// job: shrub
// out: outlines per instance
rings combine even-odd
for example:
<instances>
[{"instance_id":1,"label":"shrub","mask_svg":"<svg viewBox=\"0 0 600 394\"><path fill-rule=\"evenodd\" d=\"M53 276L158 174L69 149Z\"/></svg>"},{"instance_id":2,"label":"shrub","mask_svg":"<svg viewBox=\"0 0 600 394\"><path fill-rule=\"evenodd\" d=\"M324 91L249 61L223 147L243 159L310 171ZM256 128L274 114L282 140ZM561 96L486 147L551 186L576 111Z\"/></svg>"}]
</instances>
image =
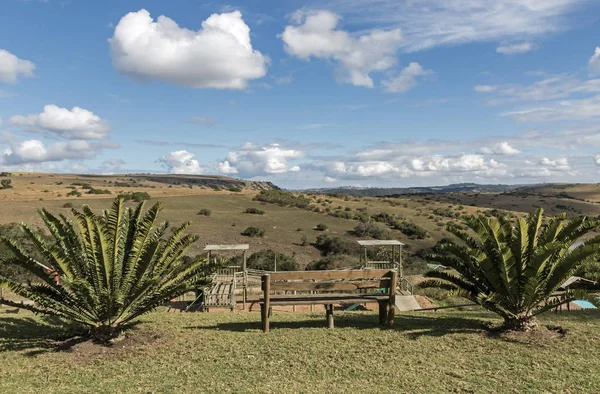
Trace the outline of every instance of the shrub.
<instances>
[{"instance_id":1,"label":"shrub","mask_svg":"<svg viewBox=\"0 0 600 394\"><path fill-rule=\"evenodd\" d=\"M262 190L253 200L265 202L272 203L282 206L288 206L300 208L305 209L309 207L310 203L309 199L302 195L297 195L293 193L281 190L275 189L268 190Z\"/></svg>"},{"instance_id":2,"label":"shrub","mask_svg":"<svg viewBox=\"0 0 600 394\"><path fill-rule=\"evenodd\" d=\"M4 179L0 180L0 189L8 189L13 187L12 185L12 181L9 179Z\"/></svg>"},{"instance_id":3,"label":"shrub","mask_svg":"<svg viewBox=\"0 0 600 394\"><path fill-rule=\"evenodd\" d=\"M73 204L69 202L62 205L64 206L61 207L66 208L73 208Z\"/></svg>"},{"instance_id":4,"label":"shrub","mask_svg":"<svg viewBox=\"0 0 600 394\"><path fill-rule=\"evenodd\" d=\"M305 246L309 245L309 239L307 235L305 234L301 236L300 244L301 246Z\"/></svg>"},{"instance_id":5,"label":"shrub","mask_svg":"<svg viewBox=\"0 0 600 394\"><path fill-rule=\"evenodd\" d=\"M264 215L265 213L265 211L255 208L245 208L247 209L243 212L249 214Z\"/></svg>"},{"instance_id":6,"label":"shrub","mask_svg":"<svg viewBox=\"0 0 600 394\"><path fill-rule=\"evenodd\" d=\"M67 192L67 196L71 196L80 197L81 195L81 194L78 190L74 189L75 190L71 190L68 194Z\"/></svg>"},{"instance_id":7,"label":"shrub","mask_svg":"<svg viewBox=\"0 0 600 394\"><path fill-rule=\"evenodd\" d=\"M89 188L88 194L100 195L101 194L111 194L111 192L109 190L105 189L99 189L91 188L90 190Z\"/></svg>"},{"instance_id":8,"label":"shrub","mask_svg":"<svg viewBox=\"0 0 600 394\"><path fill-rule=\"evenodd\" d=\"M320 231L326 231L328 229L327 225L323 224L324 223L319 223L315 228L315 230Z\"/></svg>"},{"instance_id":9,"label":"shrub","mask_svg":"<svg viewBox=\"0 0 600 394\"><path fill-rule=\"evenodd\" d=\"M91 338L98 341L108 342L126 328L131 326L138 317L151 311L165 302L188 292L207 280L208 273L203 259L185 264L182 257L199 236L183 234L189 224L184 224L170 236L166 235L167 226L159 223L157 217L163 207L158 202L145 213L141 204L135 209L125 209L122 199L116 197L110 210L96 216L87 205L74 216L78 226L86 230L82 235L66 217L56 217L42 208L40 215L52 236L52 241L43 240L28 225L22 225L23 229L41 252L43 259L39 260L25 250L20 242L4 237L0 240L16 255L5 262L28 271L37 280L24 283L0 275L0 282L18 295L31 300L33 304L23 304L0 298L1 303L38 313L63 318L87 327Z\"/></svg>"},{"instance_id":10,"label":"shrub","mask_svg":"<svg viewBox=\"0 0 600 394\"><path fill-rule=\"evenodd\" d=\"M118 197L123 198L125 202L126 201L142 202L143 201L148 200L152 197L147 193L145 192L141 192L137 191L138 192L130 192L119 194Z\"/></svg>"},{"instance_id":11,"label":"shrub","mask_svg":"<svg viewBox=\"0 0 600 394\"><path fill-rule=\"evenodd\" d=\"M427 235L427 231L421 227L411 222L407 221L399 221L394 224L393 228L400 231L407 236L412 239L424 239Z\"/></svg>"},{"instance_id":12,"label":"shrub","mask_svg":"<svg viewBox=\"0 0 600 394\"><path fill-rule=\"evenodd\" d=\"M251 237L263 237L265 233L265 230L261 228L253 226L250 226L245 229L241 234L241 235Z\"/></svg>"},{"instance_id":13,"label":"shrub","mask_svg":"<svg viewBox=\"0 0 600 394\"><path fill-rule=\"evenodd\" d=\"M307 265L306 270L327 270L343 268L348 267L352 267L356 266L360 263L358 258L354 255L339 254L337 255L330 255L322 258Z\"/></svg>"},{"instance_id":14,"label":"shrub","mask_svg":"<svg viewBox=\"0 0 600 394\"><path fill-rule=\"evenodd\" d=\"M228 190L231 192L235 192L237 193L242 192L242 189L239 187L230 187Z\"/></svg>"},{"instance_id":15,"label":"shrub","mask_svg":"<svg viewBox=\"0 0 600 394\"><path fill-rule=\"evenodd\" d=\"M197 215L207 216L211 216L212 213L210 209L208 209L204 208L206 209L201 209L201 210L197 212Z\"/></svg>"},{"instance_id":16,"label":"shrub","mask_svg":"<svg viewBox=\"0 0 600 394\"><path fill-rule=\"evenodd\" d=\"M321 253L324 256L339 254L357 255L360 251L358 244L346 240L338 237L334 237L324 234L318 236L316 240L314 245Z\"/></svg>"},{"instance_id":17,"label":"shrub","mask_svg":"<svg viewBox=\"0 0 600 394\"><path fill-rule=\"evenodd\" d=\"M294 256L290 256L271 250L265 250L253 253L247 258L247 268L259 270L271 271L275 271L275 261L277 271L295 271L299 269L299 266Z\"/></svg>"},{"instance_id":18,"label":"shrub","mask_svg":"<svg viewBox=\"0 0 600 394\"><path fill-rule=\"evenodd\" d=\"M388 230L373 222L360 222L352 231L353 235L360 237L371 237L375 239L389 239L390 237L389 230Z\"/></svg>"}]
</instances>

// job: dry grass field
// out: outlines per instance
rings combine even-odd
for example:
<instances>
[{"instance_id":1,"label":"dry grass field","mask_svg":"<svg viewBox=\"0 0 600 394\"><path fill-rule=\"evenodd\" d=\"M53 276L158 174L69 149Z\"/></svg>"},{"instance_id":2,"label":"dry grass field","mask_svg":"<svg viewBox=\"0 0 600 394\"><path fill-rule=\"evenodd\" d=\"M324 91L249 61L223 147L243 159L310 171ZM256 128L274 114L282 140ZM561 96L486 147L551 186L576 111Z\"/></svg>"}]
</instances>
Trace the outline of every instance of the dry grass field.
<instances>
[{"instance_id":1,"label":"dry grass field","mask_svg":"<svg viewBox=\"0 0 600 394\"><path fill-rule=\"evenodd\" d=\"M395 198L354 197L310 195L311 204L321 209L321 213L253 201L259 190L271 188L271 184L263 182L252 182L223 177L168 175L104 175L100 176L60 174L18 173L10 176L13 188L0 190L0 223L21 222L42 225L36 211L43 207L52 212L70 214L70 209L63 206L69 202L76 208L84 204L99 210L108 208L111 200L117 194L131 192L147 192L152 198L147 204L159 201L164 205L163 218L174 224L192 221L190 231L200 234L200 241L191 249L192 254L200 253L206 244L223 243L250 243L252 252L267 249L295 256L301 266L320 258L319 253L313 246L301 246L301 239L305 235L311 243L322 233L314 228L321 223L327 226L327 234L344 238L353 242L358 239L350 233L359 221L331 216L325 212L347 211L353 214L363 211L370 215L385 213L396 215L400 219L413 223L427 231L428 235L425 239L412 239L399 231L390 229L392 236L407 245L407 251L413 255L422 249L432 247L438 240L451 235L445 231L445 225L462 214L479 212L494 208L520 212L528 212L541 205L552 215L566 210L571 215L582 213L600 215L600 185L562 185L526 188L511 193L456 193L433 195L418 195ZM257 226L266 230L263 238L242 237L241 233L247 226ZM263 216L244 213L245 208L257 208L266 212ZM111 194L87 194L90 188L108 190ZM210 209L211 216L197 215L201 209ZM81 192L80 197L66 195L74 190Z\"/></svg>"}]
</instances>

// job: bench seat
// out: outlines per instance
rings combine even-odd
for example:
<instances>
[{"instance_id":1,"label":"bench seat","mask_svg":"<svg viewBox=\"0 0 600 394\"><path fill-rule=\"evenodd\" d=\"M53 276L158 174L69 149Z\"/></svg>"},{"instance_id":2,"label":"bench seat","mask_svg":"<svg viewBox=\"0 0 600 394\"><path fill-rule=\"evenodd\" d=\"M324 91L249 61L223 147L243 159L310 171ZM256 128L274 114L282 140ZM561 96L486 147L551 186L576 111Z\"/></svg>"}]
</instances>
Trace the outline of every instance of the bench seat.
<instances>
[{"instance_id":1,"label":"bench seat","mask_svg":"<svg viewBox=\"0 0 600 394\"><path fill-rule=\"evenodd\" d=\"M288 295L272 295L270 298L270 305L309 305L322 304L326 305L330 304L353 303L363 303L386 302L389 300L389 296L385 294L384 295L374 294L328 294L310 294ZM264 305L264 298L259 302Z\"/></svg>"}]
</instances>

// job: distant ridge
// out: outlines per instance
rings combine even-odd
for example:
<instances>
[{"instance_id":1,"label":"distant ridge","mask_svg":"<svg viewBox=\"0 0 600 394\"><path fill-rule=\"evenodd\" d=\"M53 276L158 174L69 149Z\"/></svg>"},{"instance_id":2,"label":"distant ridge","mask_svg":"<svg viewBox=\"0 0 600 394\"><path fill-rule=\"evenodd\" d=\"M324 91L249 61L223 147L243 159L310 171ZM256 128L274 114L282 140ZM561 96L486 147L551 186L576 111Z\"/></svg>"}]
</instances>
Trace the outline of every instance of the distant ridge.
<instances>
[{"instance_id":1,"label":"distant ridge","mask_svg":"<svg viewBox=\"0 0 600 394\"><path fill-rule=\"evenodd\" d=\"M469 192L494 193L500 193L518 189L525 186L536 186L523 184L517 185L493 184L459 183L442 186L395 188L371 188L351 187L323 188L305 189L301 192L313 193L332 194L341 194L359 197L377 197L412 194L441 194L446 193Z\"/></svg>"}]
</instances>

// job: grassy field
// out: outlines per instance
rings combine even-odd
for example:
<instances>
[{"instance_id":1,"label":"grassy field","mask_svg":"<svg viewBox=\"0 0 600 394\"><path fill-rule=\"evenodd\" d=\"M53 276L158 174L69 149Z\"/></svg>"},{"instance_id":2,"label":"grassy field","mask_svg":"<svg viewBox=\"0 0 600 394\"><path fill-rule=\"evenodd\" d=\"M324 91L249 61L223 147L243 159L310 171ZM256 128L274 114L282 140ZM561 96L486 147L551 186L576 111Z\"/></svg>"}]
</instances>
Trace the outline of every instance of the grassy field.
<instances>
[{"instance_id":1,"label":"grassy field","mask_svg":"<svg viewBox=\"0 0 600 394\"><path fill-rule=\"evenodd\" d=\"M126 338L109 348L86 342L68 345L62 342L72 331L56 322L43 321L26 313L7 314L0 311L0 393L78 393L109 392L113 393L214 392L316 393L321 392L433 393L452 392L479 393L508 393L541 392L584 393L600 392L600 381L597 377L600 366L600 313L580 311L542 317L542 324L563 327L567 335L544 329L534 334L499 334L486 329L499 321L485 312L471 311L403 314L396 319L396 328L389 330L376 328L377 315L368 312L338 313L335 330L324 329L325 319L321 314L275 312L270 335L259 332L259 313L170 313L160 310L147 316Z\"/></svg>"}]
</instances>

